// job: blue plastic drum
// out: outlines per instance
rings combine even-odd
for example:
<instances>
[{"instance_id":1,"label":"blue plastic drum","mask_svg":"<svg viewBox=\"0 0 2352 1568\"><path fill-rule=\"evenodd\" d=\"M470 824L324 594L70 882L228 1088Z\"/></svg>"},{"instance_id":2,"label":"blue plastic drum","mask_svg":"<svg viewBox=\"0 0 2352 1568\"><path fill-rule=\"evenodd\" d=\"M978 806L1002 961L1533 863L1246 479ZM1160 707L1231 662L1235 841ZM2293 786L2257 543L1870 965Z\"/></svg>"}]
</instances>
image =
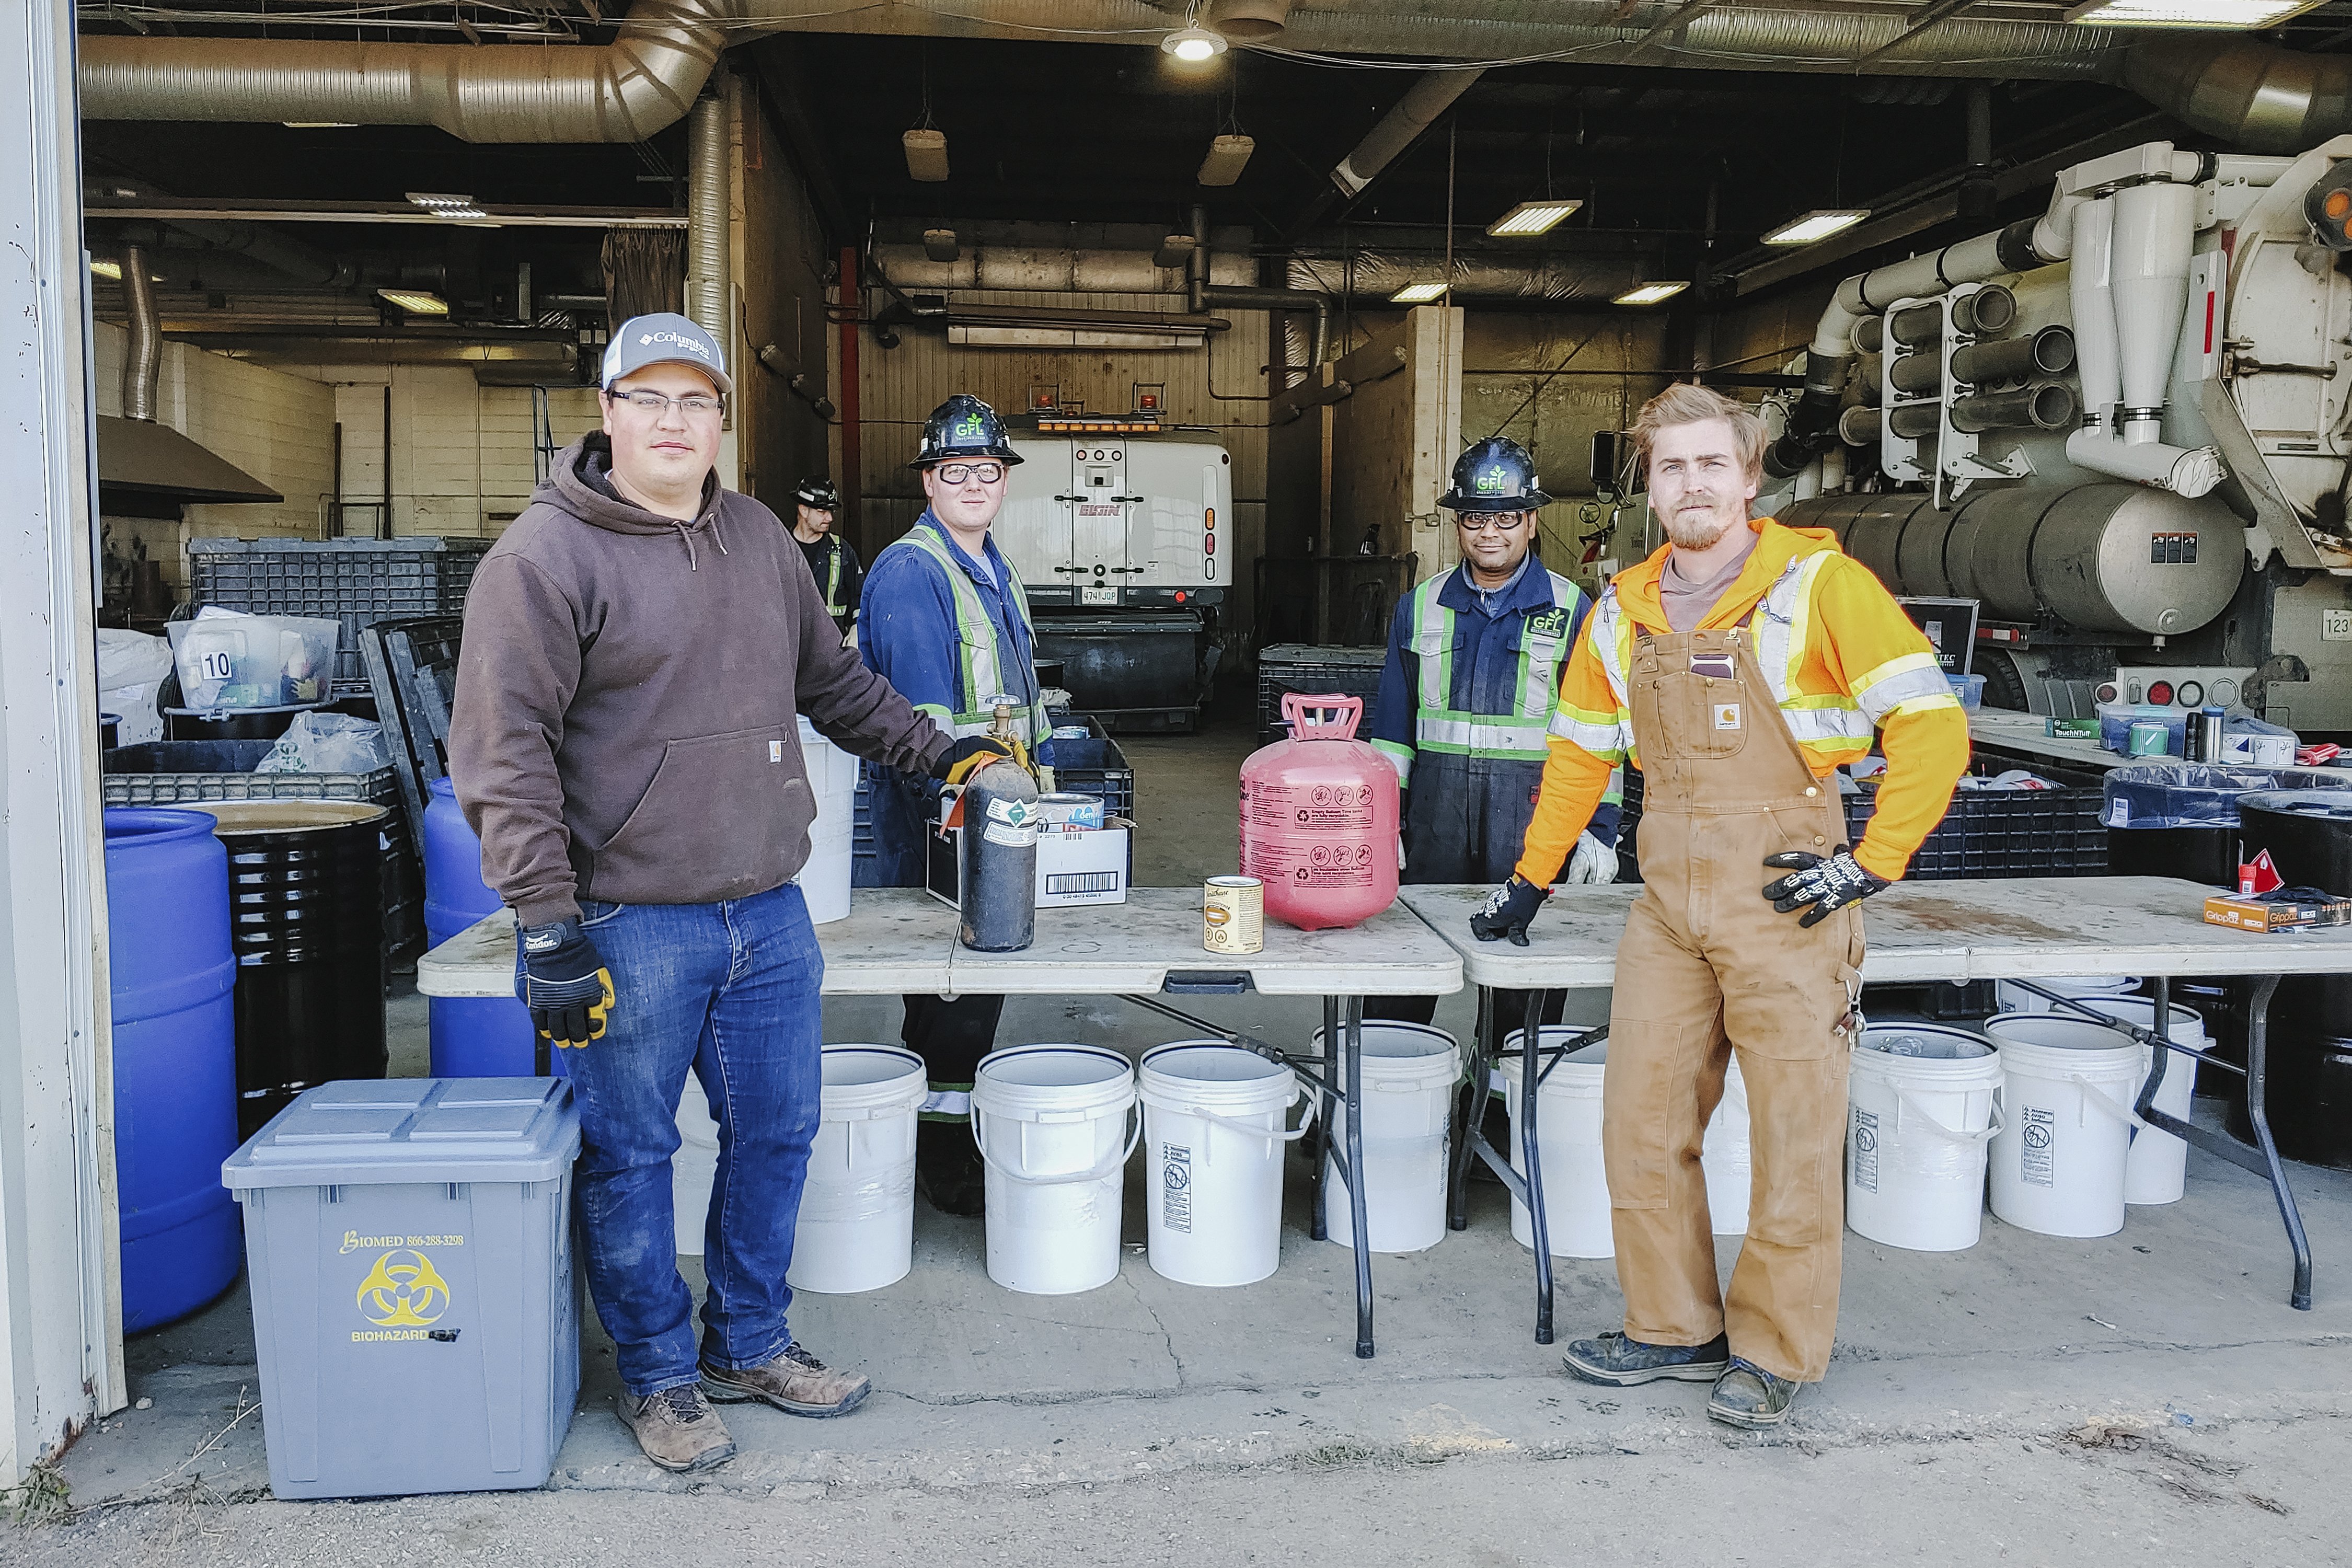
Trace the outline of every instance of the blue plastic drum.
<instances>
[{"instance_id":1,"label":"blue plastic drum","mask_svg":"<svg viewBox=\"0 0 2352 1568\"><path fill-rule=\"evenodd\" d=\"M187 1315L221 1295L235 1279L243 1257L236 1203L222 1183L222 1163L238 1148L234 999L237 965L231 945L227 857L210 816L194 811L117 808L105 812L105 858L109 911L113 1094L124 1331L149 1330Z\"/></svg>"},{"instance_id":2,"label":"blue plastic drum","mask_svg":"<svg viewBox=\"0 0 2352 1568\"><path fill-rule=\"evenodd\" d=\"M433 781L424 822L426 934L428 946L437 945L503 907L500 899L482 881L479 842L455 798L452 781L446 776ZM433 1077L530 1077L534 1069L533 1038L527 1010L512 997L430 998L429 1052ZM552 1053L560 1071L562 1053Z\"/></svg>"}]
</instances>

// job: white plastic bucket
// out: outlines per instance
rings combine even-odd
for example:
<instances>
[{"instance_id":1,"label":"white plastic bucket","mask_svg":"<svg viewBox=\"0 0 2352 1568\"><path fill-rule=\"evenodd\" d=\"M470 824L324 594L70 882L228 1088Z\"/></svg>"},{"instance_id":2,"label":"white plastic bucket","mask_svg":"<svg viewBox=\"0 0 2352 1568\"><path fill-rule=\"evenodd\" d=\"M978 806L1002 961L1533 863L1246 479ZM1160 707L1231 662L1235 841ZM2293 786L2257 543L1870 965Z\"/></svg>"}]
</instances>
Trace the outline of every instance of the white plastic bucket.
<instances>
[{"instance_id":1,"label":"white plastic bucket","mask_svg":"<svg viewBox=\"0 0 2352 1568\"><path fill-rule=\"evenodd\" d=\"M2032 978L2031 984L2063 996L2078 999L2126 995L2137 990L2140 980L2130 976L2065 976ZM1995 993L1999 1012L2028 1014L2052 1012L2053 1005L2050 1000L2011 980L1995 980Z\"/></svg>"},{"instance_id":2,"label":"white plastic bucket","mask_svg":"<svg viewBox=\"0 0 2352 1568\"><path fill-rule=\"evenodd\" d=\"M1565 1055L1552 1067L1538 1087L1538 1131L1549 1248L1555 1257L1597 1259L1613 1258L1613 1231L1602 1150L1603 1086L1607 1044L1604 1039ZM1502 1074L1510 1121L1509 1153L1511 1168L1525 1176L1522 1074L1516 1065ZM1521 1247L1533 1249L1532 1224L1527 1206L1513 1199L1510 1233ZM1540 1031L1541 1046L1549 1047L1586 1032L1583 1027L1550 1026ZM1507 1036L1505 1051L1519 1049L1520 1030Z\"/></svg>"},{"instance_id":3,"label":"white plastic bucket","mask_svg":"<svg viewBox=\"0 0 2352 1568\"><path fill-rule=\"evenodd\" d=\"M986 1165L984 1194L987 1270L992 1279L1010 1289L1041 1295L1072 1294L1100 1287L1118 1273L1124 1166L1141 1133L1140 1119L1127 1126L1138 1097L1135 1071L1126 1057L1109 1048L1073 1044L1013 1047L991 1053L980 1062L971 1095L972 1131Z\"/></svg>"},{"instance_id":4,"label":"white plastic bucket","mask_svg":"<svg viewBox=\"0 0 2352 1568\"><path fill-rule=\"evenodd\" d=\"M719 1149L719 1127L709 1112L709 1103L698 1079L689 1073L676 1117L681 1142L672 1158L675 1248L681 1256L700 1257L705 1252L707 1218L713 1194Z\"/></svg>"},{"instance_id":5,"label":"white plastic bucket","mask_svg":"<svg viewBox=\"0 0 2352 1568\"><path fill-rule=\"evenodd\" d=\"M1858 1234L1874 1241L1917 1251L1958 1251L1973 1247L1980 1237L1989 1145L2000 1129L1995 1100L2002 1079L2002 1058L1986 1039L1955 1027L1908 1024L1866 1027L1851 1058L1846 1197L1846 1222Z\"/></svg>"},{"instance_id":6,"label":"white plastic bucket","mask_svg":"<svg viewBox=\"0 0 2352 1568\"><path fill-rule=\"evenodd\" d=\"M1749 1109L1744 1080L1736 1053L1727 1065L1722 1098L1705 1131L1702 1147L1702 1164L1713 1235L1743 1235L1747 1232L1752 1187L1752 1163Z\"/></svg>"},{"instance_id":7,"label":"white plastic bucket","mask_svg":"<svg viewBox=\"0 0 2352 1568\"><path fill-rule=\"evenodd\" d=\"M811 1151L787 1282L795 1289L838 1295L877 1289L906 1277L911 1267L917 1112L928 1095L927 1070L919 1054L894 1045L830 1045L823 1048L821 1120Z\"/></svg>"},{"instance_id":8,"label":"white plastic bucket","mask_svg":"<svg viewBox=\"0 0 2352 1568\"><path fill-rule=\"evenodd\" d=\"M855 800L858 779L858 760L822 737L804 716L797 721L803 757L815 801L816 816L811 828L811 853L798 878L813 923L823 924L846 918L850 911Z\"/></svg>"},{"instance_id":9,"label":"white plastic bucket","mask_svg":"<svg viewBox=\"0 0 2352 1568\"><path fill-rule=\"evenodd\" d=\"M1297 1131L1286 1131L1286 1111L1300 1097L1301 1085L1294 1069L1221 1040L1175 1042L1146 1052L1139 1073L1149 1164L1153 1175L1147 1225L1149 1262L1156 1273L1181 1283L1207 1287L1245 1286L1271 1276L1278 1268L1285 1150L1311 1126L1314 1107Z\"/></svg>"},{"instance_id":10,"label":"white plastic bucket","mask_svg":"<svg viewBox=\"0 0 2352 1568\"><path fill-rule=\"evenodd\" d=\"M1990 1149L1990 1199L1993 1214L2008 1223L2048 1236L2088 1237L2114 1234L2125 1220L2124 1178L2130 1140L2137 1121L2129 1103L2145 1073L2140 1046L2101 1024L2048 1015L2011 1014L1993 1017L1984 1026L2002 1059L2002 1123Z\"/></svg>"},{"instance_id":11,"label":"white plastic bucket","mask_svg":"<svg viewBox=\"0 0 2352 1568\"><path fill-rule=\"evenodd\" d=\"M1461 1072L1459 1049L1452 1036L1425 1025L1368 1020L1361 1025L1363 1103L1362 1152L1367 1227L1370 1247L1377 1252L1409 1253L1435 1246L1445 1235L1446 1154L1453 1092ZM1335 1244L1355 1246L1348 1189L1335 1163L1326 1162L1327 1235ZM1337 1151L1346 1150L1347 1121L1343 1100L1330 1131ZM1323 1033L1316 1031L1313 1048L1320 1055Z\"/></svg>"},{"instance_id":12,"label":"white plastic bucket","mask_svg":"<svg viewBox=\"0 0 2352 1568\"><path fill-rule=\"evenodd\" d=\"M2125 1196L2127 1205L2153 1205L2177 1202L2184 1196L2188 1146L2177 1135L2145 1125L2135 1131L2126 1162ZM2197 1059L2170 1052L2163 1081L2158 1088L2153 1107L2186 1121L2191 1114ZM2084 1001L2089 1009L2144 1029L2154 1029L2155 1004L2151 997L2127 997ZM2192 1008L2176 1004L2169 1008L2168 1038L2202 1049L2209 1044L2202 1016ZM2142 1047L2142 1082L2134 1085L2134 1104L2153 1062L2153 1048Z\"/></svg>"}]
</instances>

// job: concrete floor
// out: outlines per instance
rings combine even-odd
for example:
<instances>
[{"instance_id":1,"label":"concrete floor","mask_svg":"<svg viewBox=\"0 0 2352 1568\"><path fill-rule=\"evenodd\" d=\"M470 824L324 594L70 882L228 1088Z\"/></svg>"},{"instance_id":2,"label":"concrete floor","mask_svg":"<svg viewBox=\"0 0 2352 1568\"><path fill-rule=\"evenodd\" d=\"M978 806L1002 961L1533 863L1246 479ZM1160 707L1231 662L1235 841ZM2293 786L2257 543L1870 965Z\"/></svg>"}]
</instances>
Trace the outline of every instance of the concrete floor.
<instances>
[{"instance_id":1,"label":"concrete floor","mask_svg":"<svg viewBox=\"0 0 2352 1568\"><path fill-rule=\"evenodd\" d=\"M646 1466L614 1415L611 1348L591 1321L580 1409L547 1491L328 1505L268 1501L257 1376L243 1286L208 1311L129 1344L135 1408L82 1437L60 1465L71 1521L2 1536L9 1560L40 1563L484 1562L628 1563L720 1553L795 1562L1243 1563L1687 1561L1696 1553L1763 1564L1862 1552L1901 1562L2105 1562L2157 1553L2341 1562L2352 1509L2339 1479L2352 1406L2352 1175L2297 1167L2294 1183L2319 1263L2316 1310L2287 1308L2287 1249L2266 1186L2232 1166L2193 1153L2184 1202L2134 1211L2118 1237L2059 1241L1987 1220L1982 1243L1960 1255L1915 1254L1847 1237L1841 1340L1831 1373L1775 1437L1739 1436L1704 1420L1702 1386L1604 1391L1566 1380L1557 1348L1534 1343L1529 1258L1510 1238L1501 1189L1474 1188L1470 1227L1422 1254L1377 1259L1378 1358L1353 1356L1350 1254L1306 1233L1307 1163L1292 1156L1282 1268L1260 1285L1213 1292L1169 1283L1144 1258L1139 1169L1130 1166L1123 1272L1110 1287L1071 1298L1016 1296L985 1277L982 1226L917 1206L915 1269L905 1281L863 1297L801 1296L793 1326L819 1354L872 1373L877 1392L852 1418L820 1425L740 1405L725 1414L743 1452L718 1474L688 1481ZM1235 725L1204 736L1129 742L1139 778L1139 879L1179 885L1234 864L1233 770L1250 739ZM1000 1038L1093 1040L1137 1052L1182 1031L1117 1002L1020 999ZM1560 1261L1561 1339L1617 1325L1622 1309L1610 1263ZM1312 1004L1198 997L1199 1013L1297 1042L1318 1022ZM826 1007L827 1039L896 1039L897 1003L851 998ZM394 1002L395 1071L422 1072L424 1006L409 994ZM1467 1029L1469 1002L1454 997L1439 1023Z\"/></svg>"}]
</instances>

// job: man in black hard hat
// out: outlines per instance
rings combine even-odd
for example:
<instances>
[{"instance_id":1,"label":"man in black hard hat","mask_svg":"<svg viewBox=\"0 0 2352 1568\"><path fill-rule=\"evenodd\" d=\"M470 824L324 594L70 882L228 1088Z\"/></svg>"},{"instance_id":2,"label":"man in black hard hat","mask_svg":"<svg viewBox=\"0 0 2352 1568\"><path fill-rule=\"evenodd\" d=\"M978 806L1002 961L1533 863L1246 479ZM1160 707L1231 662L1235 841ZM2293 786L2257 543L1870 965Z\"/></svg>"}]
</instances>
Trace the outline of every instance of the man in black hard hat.
<instances>
[{"instance_id":1,"label":"man in black hard hat","mask_svg":"<svg viewBox=\"0 0 2352 1568\"><path fill-rule=\"evenodd\" d=\"M959 742L986 735L999 704L1010 708L1014 733L1035 750L1050 731L1032 662L1034 638L1024 585L989 532L1007 494L1010 466L1022 462L993 408L975 396L958 393L935 409L924 426L915 460L929 503L908 534L881 552L866 579L857 624L858 648L866 664ZM979 1060L992 1047L1003 998L971 994L951 1000L919 993L906 996L902 1039L927 1062L932 1095L919 1130L917 1173L923 1193L944 1213L971 1216L982 1213L983 1170L968 1127L970 1093ZM880 886L923 886L927 825L934 816L940 786L921 773L878 768L873 773L870 805Z\"/></svg>"},{"instance_id":2,"label":"man in black hard hat","mask_svg":"<svg viewBox=\"0 0 2352 1568\"><path fill-rule=\"evenodd\" d=\"M856 616L865 573L855 549L835 531L840 504L837 489L827 476L816 475L803 479L795 489L796 513L792 531L805 557L827 611L845 637Z\"/></svg>"},{"instance_id":3,"label":"man in black hard hat","mask_svg":"<svg viewBox=\"0 0 2352 1568\"><path fill-rule=\"evenodd\" d=\"M1461 563L1422 583L1397 605L1370 739L1394 764L1405 787L1403 881L1409 884L1489 882L1507 877L1517 860L1540 785L1559 679L1591 606L1577 584L1547 568L1535 551L1538 509L1548 502L1528 453L1515 441L1496 436L1475 443L1456 459L1451 487L1438 503L1454 512ZM1601 806L1564 868L1568 881L1599 883L1615 880L1614 799ZM1378 998L1370 1012L1427 1024L1433 1015L1434 998ZM1517 1027L1525 1000L1508 992L1496 997L1508 1027ZM1556 1021L1563 994L1554 992L1548 1021Z\"/></svg>"}]
</instances>

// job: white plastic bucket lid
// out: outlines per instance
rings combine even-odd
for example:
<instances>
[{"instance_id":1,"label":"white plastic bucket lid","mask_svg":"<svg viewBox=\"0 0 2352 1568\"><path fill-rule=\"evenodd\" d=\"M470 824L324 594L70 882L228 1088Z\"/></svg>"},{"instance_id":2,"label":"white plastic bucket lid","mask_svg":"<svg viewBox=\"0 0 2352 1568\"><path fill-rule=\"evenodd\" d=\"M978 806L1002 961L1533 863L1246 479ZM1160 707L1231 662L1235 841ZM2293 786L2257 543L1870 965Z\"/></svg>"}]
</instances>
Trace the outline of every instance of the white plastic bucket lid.
<instances>
[{"instance_id":1,"label":"white plastic bucket lid","mask_svg":"<svg viewBox=\"0 0 2352 1568\"><path fill-rule=\"evenodd\" d=\"M2011 1068L2095 1077L2117 1077L2136 1083L2142 1071L2142 1047L2134 1040L2099 1023L2046 1014L2007 1014L1988 1020L1985 1032Z\"/></svg>"},{"instance_id":2,"label":"white plastic bucket lid","mask_svg":"<svg viewBox=\"0 0 2352 1568\"><path fill-rule=\"evenodd\" d=\"M919 1054L901 1047L876 1044L843 1044L824 1047L822 1055L822 1116L827 1120L846 1120L887 1114L919 1107L928 1095L928 1069Z\"/></svg>"},{"instance_id":3,"label":"white plastic bucket lid","mask_svg":"<svg viewBox=\"0 0 2352 1568\"><path fill-rule=\"evenodd\" d=\"M1298 1080L1293 1068L1221 1040L1175 1042L1152 1048L1142 1058L1139 1076L1141 1099L1164 1110L1181 1110L1199 1106L1223 1112L1251 1112L1286 1109L1298 1099Z\"/></svg>"},{"instance_id":4,"label":"white plastic bucket lid","mask_svg":"<svg viewBox=\"0 0 2352 1568\"><path fill-rule=\"evenodd\" d=\"M1077 1044L1040 1044L1003 1048L983 1058L977 1069L972 1095L973 1108L992 1114L1022 1120L1063 1119L1107 1109L1123 1109L1133 1104L1137 1095L1135 1070L1125 1055L1107 1047Z\"/></svg>"},{"instance_id":5,"label":"white plastic bucket lid","mask_svg":"<svg viewBox=\"0 0 2352 1568\"><path fill-rule=\"evenodd\" d=\"M1879 1078L1901 1077L1910 1080L1997 1081L2002 1074L1996 1047L1979 1035L1946 1026L1905 1023L1867 1026L1861 1036L1852 1059L1851 1071Z\"/></svg>"}]
</instances>

